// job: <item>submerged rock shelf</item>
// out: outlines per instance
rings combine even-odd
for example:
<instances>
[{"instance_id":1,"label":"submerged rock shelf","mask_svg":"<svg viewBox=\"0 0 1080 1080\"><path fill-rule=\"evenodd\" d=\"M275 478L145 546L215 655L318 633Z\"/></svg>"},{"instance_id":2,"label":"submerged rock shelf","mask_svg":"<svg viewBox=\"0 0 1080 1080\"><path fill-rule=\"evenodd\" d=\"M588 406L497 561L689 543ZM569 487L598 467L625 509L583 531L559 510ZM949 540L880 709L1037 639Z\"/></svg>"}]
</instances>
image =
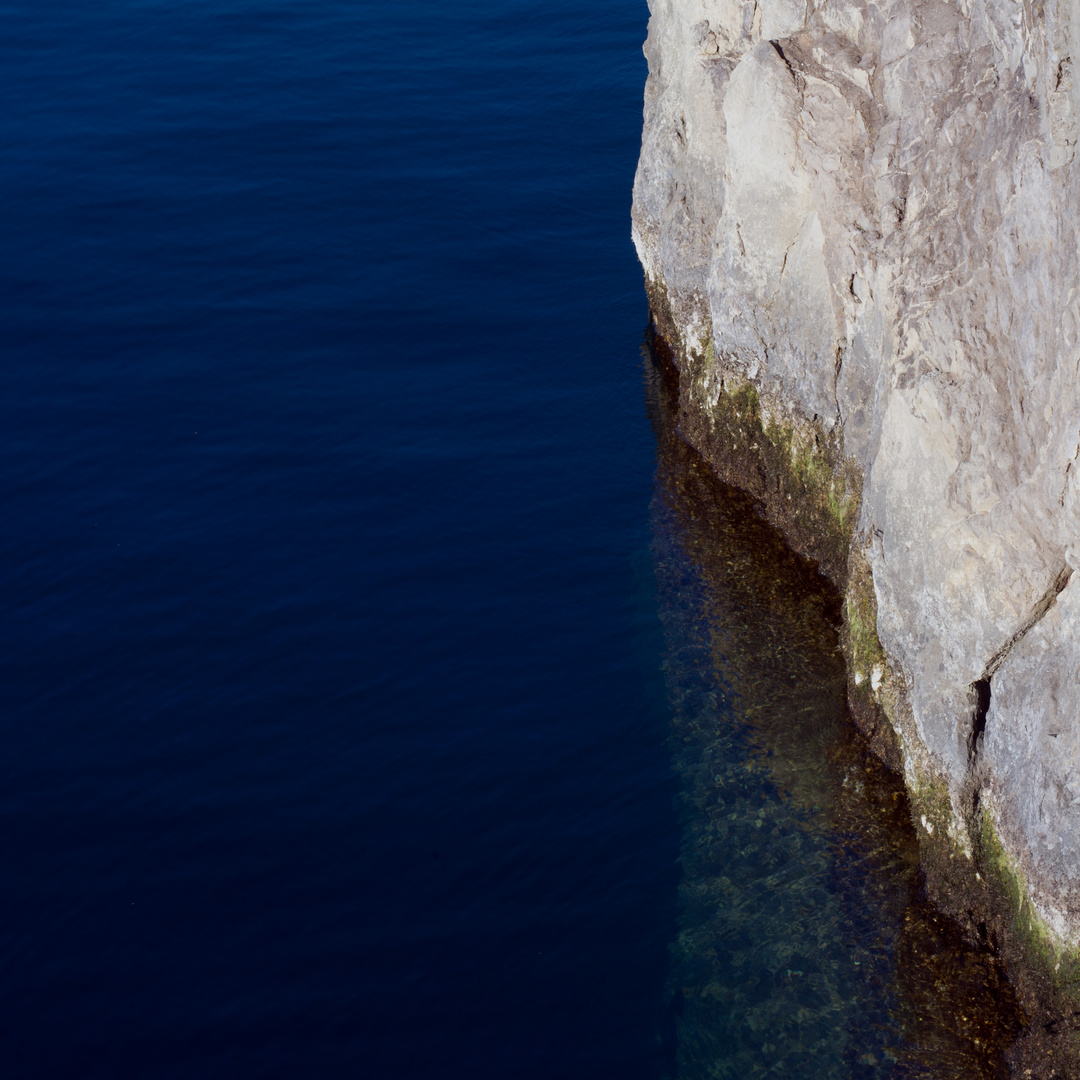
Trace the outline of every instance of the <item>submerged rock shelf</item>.
<instances>
[{"instance_id":1,"label":"submerged rock shelf","mask_svg":"<svg viewBox=\"0 0 1080 1080\"><path fill-rule=\"evenodd\" d=\"M647 375L658 448L657 484L653 510L654 550L661 613L668 642L667 676L674 717L672 741L684 792L682 915L672 985L678 1016L678 1075L683 1078L826 1077L996 1078L1009 1076L1005 1056L1024 1023L1013 994L990 947L966 943L959 926L930 903L919 864L917 840L903 783L872 752L847 713L844 662L838 650L839 597L811 564L793 554L750 497L717 481L708 465L676 433L675 403L651 363Z\"/></svg>"}]
</instances>

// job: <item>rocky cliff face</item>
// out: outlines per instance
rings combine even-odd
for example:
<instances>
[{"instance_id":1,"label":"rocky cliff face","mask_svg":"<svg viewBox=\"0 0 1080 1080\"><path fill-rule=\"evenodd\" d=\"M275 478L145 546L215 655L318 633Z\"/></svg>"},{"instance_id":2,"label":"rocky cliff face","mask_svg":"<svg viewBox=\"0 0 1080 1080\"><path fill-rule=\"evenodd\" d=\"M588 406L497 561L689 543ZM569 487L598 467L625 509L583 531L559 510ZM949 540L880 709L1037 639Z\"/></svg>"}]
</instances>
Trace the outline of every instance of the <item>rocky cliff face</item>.
<instances>
[{"instance_id":1,"label":"rocky cliff face","mask_svg":"<svg viewBox=\"0 0 1080 1080\"><path fill-rule=\"evenodd\" d=\"M769 513L846 590L851 701L886 753L904 770L928 851L937 853L936 886L960 908L1011 904L1011 937L1068 983L1080 942L1080 574L1080 266L1080 163L1076 159L1080 90L1071 55L1080 40L1079 0L652 0L643 145L634 196L633 229L658 327L680 371L684 433L720 471L763 497Z\"/></svg>"}]
</instances>

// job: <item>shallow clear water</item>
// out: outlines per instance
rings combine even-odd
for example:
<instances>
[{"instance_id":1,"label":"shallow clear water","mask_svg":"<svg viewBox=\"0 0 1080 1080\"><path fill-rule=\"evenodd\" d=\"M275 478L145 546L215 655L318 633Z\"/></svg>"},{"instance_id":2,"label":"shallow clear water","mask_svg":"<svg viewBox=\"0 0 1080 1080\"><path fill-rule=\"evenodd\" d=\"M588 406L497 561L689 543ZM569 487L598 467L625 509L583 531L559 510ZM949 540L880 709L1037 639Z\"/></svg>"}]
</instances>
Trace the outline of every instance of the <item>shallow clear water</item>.
<instances>
[{"instance_id":1,"label":"shallow clear water","mask_svg":"<svg viewBox=\"0 0 1080 1080\"><path fill-rule=\"evenodd\" d=\"M817 585L772 542L754 574L720 510L685 510L696 473L662 423L654 437L643 405L639 348L647 314L628 224L644 79L645 2L282 0L7 0L0 5L2 299L0 621L0 1057L5 1075L24 1077L639 1077L725 1075L783 1061L790 1075L830 1076L872 1054L879 1072L904 1009L923 1010L931 1047L955 1016L904 988L905 907L885 892L914 881L900 797L852 746ZM776 601L715 602L730 563L729 594L772 580ZM808 701L829 720L822 735L798 711ZM855 812L849 858L833 850Z\"/></svg>"}]
</instances>

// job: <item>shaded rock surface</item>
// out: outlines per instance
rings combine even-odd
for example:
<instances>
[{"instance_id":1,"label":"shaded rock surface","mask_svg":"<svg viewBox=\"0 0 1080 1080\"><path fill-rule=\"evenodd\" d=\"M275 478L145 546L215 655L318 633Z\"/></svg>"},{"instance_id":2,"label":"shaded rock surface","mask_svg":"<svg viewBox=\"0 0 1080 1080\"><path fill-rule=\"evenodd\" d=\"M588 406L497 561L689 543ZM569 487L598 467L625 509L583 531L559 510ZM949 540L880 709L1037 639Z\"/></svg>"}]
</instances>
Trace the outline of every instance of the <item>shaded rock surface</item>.
<instances>
[{"instance_id":1,"label":"shaded rock surface","mask_svg":"<svg viewBox=\"0 0 1080 1080\"><path fill-rule=\"evenodd\" d=\"M688 383L683 404L687 435L705 453L725 397L750 384L766 427L803 432L839 448L838 461L861 478L856 510L844 533L869 570L883 665L851 672L855 683L880 700L892 692L894 724L909 788L939 783L948 794L945 831L961 863L971 852L976 817L990 826L1054 950L1080 945L1080 579L1071 574L1080 559L1080 308L1077 231L1080 183L1075 152L1080 104L1071 55L1080 34L1080 3L1024 0L651 0L643 146L634 192L633 233L659 324Z\"/></svg>"}]
</instances>

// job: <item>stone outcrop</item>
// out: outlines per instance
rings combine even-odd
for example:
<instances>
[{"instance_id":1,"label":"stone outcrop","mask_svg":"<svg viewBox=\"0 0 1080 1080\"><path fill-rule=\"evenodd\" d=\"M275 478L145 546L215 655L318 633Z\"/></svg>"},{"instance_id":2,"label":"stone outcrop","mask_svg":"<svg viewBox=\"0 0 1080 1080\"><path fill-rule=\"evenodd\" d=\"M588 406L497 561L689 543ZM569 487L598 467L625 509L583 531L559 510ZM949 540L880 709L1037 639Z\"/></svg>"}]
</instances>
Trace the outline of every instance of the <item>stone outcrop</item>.
<instances>
[{"instance_id":1,"label":"stone outcrop","mask_svg":"<svg viewBox=\"0 0 1080 1080\"><path fill-rule=\"evenodd\" d=\"M1079 0L651 0L643 147L634 192L633 235L645 272L656 326L680 372L682 432L723 476L761 496L767 512L846 594L845 644L852 709L884 757L903 770L923 836L928 878L944 904L1001 939L1015 966L1041 970L1067 1000L1080 980L1080 579L1080 315L1080 166L1076 154L1080 93ZM1031 1001L1049 985L1034 981Z\"/></svg>"}]
</instances>

